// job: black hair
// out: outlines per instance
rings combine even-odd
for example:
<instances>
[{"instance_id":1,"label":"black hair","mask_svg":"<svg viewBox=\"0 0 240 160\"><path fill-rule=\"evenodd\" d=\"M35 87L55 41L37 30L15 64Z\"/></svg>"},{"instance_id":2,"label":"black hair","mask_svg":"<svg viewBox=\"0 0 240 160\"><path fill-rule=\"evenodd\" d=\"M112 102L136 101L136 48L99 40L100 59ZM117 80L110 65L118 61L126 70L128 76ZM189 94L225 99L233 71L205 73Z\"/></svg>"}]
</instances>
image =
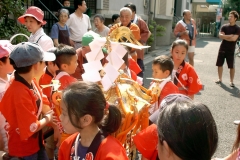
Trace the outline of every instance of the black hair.
<instances>
[{"instance_id":1,"label":"black hair","mask_svg":"<svg viewBox=\"0 0 240 160\"><path fill-rule=\"evenodd\" d=\"M173 50L175 47L180 45L185 47L187 51L188 49L188 44L186 40L178 39L174 41L171 46L171 50Z\"/></svg>"},{"instance_id":2,"label":"black hair","mask_svg":"<svg viewBox=\"0 0 240 160\"><path fill-rule=\"evenodd\" d=\"M56 58L55 62L59 69L61 69L61 65L63 64L67 64L69 65L71 61L71 58L76 55L76 50L72 47L64 44L60 44L58 45L60 46L56 47L56 51L55 52Z\"/></svg>"},{"instance_id":3,"label":"black hair","mask_svg":"<svg viewBox=\"0 0 240 160\"><path fill-rule=\"evenodd\" d=\"M98 18L99 18L101 22L104 22L105 20L105 18L100 14L96 14L93 19Z\"/></svg>"},{"instance_id":4,"label":"black hair","mask_svg":"<svg viewBox=\"0 0 240 160\"><path fill-rule=\"evenodd\" d=\"M120 15L118 14L113 14L112 17L112 22L115 22L116 19L120 17Z\"/></svg>"},{"instance_id":5,"label":"black hair","mask_svg":"<svg viewBox=\"0 0 240 160\"><path fill-rule=\"evenodd\" d=\"M214 119L210 111L206 105L199 103L188 101L181 101L173 102L168 106L163 109L160 113L158 121L158 127L159 145L163 145L163 141L165 141L173 152L181 159L188 160L210 160L216 150L218 142L218 136L216 124Z\"/></svg>"},{"instance_id":6,"label":"black hair","mask_svg":"<svg viewBox=\"0 0 240 160\"><path fill-rule=\"evenodd\" d=\"M82 6L82 2L86 0L74 0L74 9L77 10L78 9L78 5Z\"/></svg>"},{"instance_id":7,"label":"black hair","mask_svg":"<svg viewBox=\"0 0 240 160\"><path fill-rule=\"evenodd\" d=\"M234 15L234 18L236 18L236 22L238 20L239 16L238 12L236 11L232 11L228 14L230 14Z\"/></svg>"},{"instance_id":8,"label":"black hair","mask_svg":"<svg viewBox=\"0 0 240 160\"><path fill-rule=\"evenodd\" d=\"M10 58L10 63L18 74L25 74L31 71L33 65L22 67L17 67L14 61ZM40 61L40 64L44 62L42 61Z\"/></svg>"},{"instance_id":9,"label":"black hair","mask_svg":"<svg viewBox=\"0 0 240 160\"><path fill-rule=\"evenodd\" d=\"M4 63L5 65L7 61L7 59L10 57L2 57L1 59L0 57L0 61Z\"/></svg>"},{"instance_id":10,"label":"black hair","mask_svg":"<svg viewBox=\"0 0 240 160\"><path fill-rule=\"evenodd\" d=\"M36 20L38 25L42 23L35 18L31 16L27 16L23 18L26 19L27 17L31 17L35 19ZM41 27L43 26L42 24Z\"/></svg>"},{"instance_id":11,"label":"black hair","mask_svg":"<svg viewBox=\"0 0 240 160\"><path fill-rule=\"evenodd\" d=\"M136 7L133 3L129 3L127 4L123 7L127 7L131 9L133 13L134 11L136 14Z\"/></svg>"},{"instance_id":12,"label":"black hair","mask_svg":"<svg viewBox=\"0 0 240 160\"><path fill-rule=\"evenodd\" d=\"M101 88L95 83L89 82L79 81L71 84L65 89L64 90L62 95L62 99L67 108L68 113L70 121L74 127L78 128L82 129L81 128L78 123L80 117L84 116L84 115L88 114L92 116L94 120L94 123L98 125L104 131L110 134L113 133L118 130L121 124L122 117L120 111L117 107L113 105L109 105L108 112L108 116L106 112L106 106L108 105L106 101L103 93ZM104 115L106 115L105 117L104 119Z\"/></svg>"},{"instance_id":13,"label":"black hair","mask_svg":"<svg viewBox=\"0 0 240 160\"><path fill-rule=\"evenodd\" d=\"M170 74L169 75L173 74L172 73L172 69L173 71L174 66L173 62L170 56L164 55L162 55L157 57L153 60L153 64L155 65L159 65L160 69L164 72L168 70L169 70Z\"/></svg>"}]
</instances>

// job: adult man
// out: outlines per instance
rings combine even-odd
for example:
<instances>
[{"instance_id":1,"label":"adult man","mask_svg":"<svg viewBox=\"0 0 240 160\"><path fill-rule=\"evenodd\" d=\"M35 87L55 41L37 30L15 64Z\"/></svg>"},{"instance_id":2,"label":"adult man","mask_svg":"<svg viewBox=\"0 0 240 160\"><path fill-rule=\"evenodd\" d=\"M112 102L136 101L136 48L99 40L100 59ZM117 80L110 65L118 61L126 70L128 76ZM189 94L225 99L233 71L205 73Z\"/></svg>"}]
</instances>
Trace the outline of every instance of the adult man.
<instances>
[{"instance_id":1,"label":"adult man","mask_svg":"<svg viewBox=\"0 0 240 160\"><path fill-rule=\"evenodd\" d=\"M81 43L82 38L83 34L90 30L91 30L91 25L90 20L88 15L84 14L83 14L86 10L87 8L85 0L74 0L74 2L75 12L71 14L69 19L68 19L67 23L66 23L70 31L70 44L76 49L80 48L82 46Z\"/></svg>"},{"instance_id":2,"label":"adult man","mask_svg":"<svg viewBox=\"0 0 240 160\"><path fill-rule=\"evenodd\" d=\"M127 8L128 7L124 7L120 9L120 19L121 23L118 23L111 27L109 33L109 34L114 30L122 26L128 27L130 29L136 40L140 40L141 36L140 35L140 30L138 26L136 24L132 23L131 22L132 13L131 9ZM137 74L140 73L140 69L137 63L137 54L135 49L131 49L130 53L132 58L129 59L129 68Z\"/></svg>"},{"instance_id":3,"label":"adult man","mask_svg":"<svg viewBox=\"0 0 240 160\"><path fill-rule=\"evenodd\" d=\"M134 4L130 3L129 3L124 6L125 7L127 7L131 9L132 13L132 23L136 24L136 26L137 24L140 30L140 34L141 38L139 41L144 45L145 45L148 39L151 34L151 32L150 32L148 27L145 21L139 17L136 13L136 6ZM142 71L137 75L143 78L144 65L143 61L144 57L144 51L143 49L141 50L136 50L137 54L137 62Z\"/></svg>"},{"instance_id":4,"label":"adult man","mask_svg":"<svg viewBox=\"0 0 240 160\"><path fill-rule=\"evenodd\" d=\"M237 25L236 24L237 19L239 18L239 14L235 11L230 11L228 19L229 19L229 23L222 26L220 31L219 34L219 38L222 39L221 45L220 46L216 64L217 67L218 65L218 75L219 79L215 82L219 85L222 81L222 79L223 65L226 57L226 59L228 67L230 70L230 85L231 87L235 87L234 83L233 82L235 72L234 63L234 53L237 40L240 35L240 27Z\"/></svg>"},{"instance_id":5,"label":"adult man","mask_svg":"<svg viewBox=\"0 0 240 160\"><path fill-rule=\"evenodd\" d=\"M197 30L195 21L191 18L191 12L188 10L184 10L183 15L183 19L181 20L177 23L175 28L174 31L175 36L181 38L179 39L183 39L187 41L189 46L188 53L189 65L190 63L193 67L194 65L194 55L196 43L196 40Z\"/></svg>"}]
</instances>

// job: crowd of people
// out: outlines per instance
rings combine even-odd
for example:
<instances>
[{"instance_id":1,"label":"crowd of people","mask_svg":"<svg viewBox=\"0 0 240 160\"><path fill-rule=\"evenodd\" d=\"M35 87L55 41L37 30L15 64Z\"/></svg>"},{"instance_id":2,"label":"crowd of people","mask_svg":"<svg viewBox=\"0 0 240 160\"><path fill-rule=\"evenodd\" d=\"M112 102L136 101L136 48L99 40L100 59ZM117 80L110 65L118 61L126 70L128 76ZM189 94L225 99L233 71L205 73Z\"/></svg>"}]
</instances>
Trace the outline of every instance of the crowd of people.
<instances>
[{"instance_id":1,"label":"crowd of people","mask_svg":"<svg viewBox=\"0 0 240 160\"><path fill-rule=\"evenodd\" d=\"M104 17L97 13L93 19L96 28L93 33L89 17L84 13L87 8L85 0L74 0L75 13L70 14L66 8L60 9L58 13L59 22L52 26L50 37L44 33L43 27L46 23L43 12L40 8L33 6L29 7L24 14L18 18L19 22L25 26L31 34L28 41L20 43L14 46L7 40L0 40L0 147L1 155L0 159L45 160L49 159L70 160L80 159L93 160L107 159L122 160L128 159L128 154L123 145L113 136L122 124L123 116L119 108L107 102L99 83L86 82L81 79L84 72L83 64L88 62L86 55L94 49L90 47L90 43L96 38L109 36L115 30L123 26L129 28L135 39L144 46L151 34L145 21L137 15L137 9L134 4L129 3L122 7L119 13L112 16L112 24L108 26L104 25ZM142 156L142 160L170 159L175 160L210 160L216 150L218 143L218 136L216 123L210 111L206 105L194 101L194 95L202 89L203 85L194 68L194 55L197 35L196 26L190 11L186 10L182 13L184 18L176 26L174 32L178 39L173 42L171 47L170 56L162 55L155 58L152 63L152 74L153 80L149 88L157 88L159 93L156 101L148 107L149 121L149 126L133 135L132 139L135 146ZM220 37L223 41L220 48L217 63L219 74L219 80L215 83L221 83L221 67L226 57L230 72L230 85L234 87L233 81L234 73L233 61L227 51L221 49L233 46L240 34L240 29L234 23L238 18L238 13L233 11L229 13L229 25L223 26L220 32ZM135 81L144 75L144 50L126 47L127 52L123 59L123 64L120 69L124 71L127 77ZM239 139L240 133L240 127L238 127L237 137L231 154L223 160L240 159ZM43 87L52 84L54 79L60 82L57 91L54 87ZM108 63L106 56L101 61L103 66ZM63 4L69 8L70 2L66 0ZM189 63L184 60L189 57Z\"/></svg>"}]
</instances>

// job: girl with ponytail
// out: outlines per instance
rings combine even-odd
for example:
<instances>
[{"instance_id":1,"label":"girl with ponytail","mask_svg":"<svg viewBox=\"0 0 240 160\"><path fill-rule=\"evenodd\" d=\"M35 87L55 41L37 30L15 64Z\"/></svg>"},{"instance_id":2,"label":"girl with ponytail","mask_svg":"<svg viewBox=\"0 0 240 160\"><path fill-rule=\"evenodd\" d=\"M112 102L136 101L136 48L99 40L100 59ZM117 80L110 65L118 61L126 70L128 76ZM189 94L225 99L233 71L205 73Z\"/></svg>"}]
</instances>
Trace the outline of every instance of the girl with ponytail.
<instances>
[{"instance_id":1,"label":"girl with ponytail","mask_svg":"<svg viewBox=\"0 0 240 160\"><path fill-rule=\"evenodd\" d=\"M123 160L128 159L125 150L122 146L111 134L117 131L121 124L122 116L121 118L121 113L118 108L114 106L107 103L100 87L95 83L79 81L71 84L64 90L62 94L61 105L62 113L60 117L61 122L65 132L72 135L63 142L60 147L58 156L59 160L72 160L76 159L81 160L95 160L106 159Z\"/></svg>"}]
</instances>

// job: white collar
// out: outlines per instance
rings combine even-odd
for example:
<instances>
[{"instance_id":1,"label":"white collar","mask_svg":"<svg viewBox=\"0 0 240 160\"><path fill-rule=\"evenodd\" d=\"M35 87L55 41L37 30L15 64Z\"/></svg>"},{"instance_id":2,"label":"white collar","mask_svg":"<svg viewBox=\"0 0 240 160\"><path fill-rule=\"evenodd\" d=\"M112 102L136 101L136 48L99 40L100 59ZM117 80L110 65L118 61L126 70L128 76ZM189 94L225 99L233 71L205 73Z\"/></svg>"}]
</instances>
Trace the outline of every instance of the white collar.
<instances>
[{"instance_id":1,"label":"white collar","mask_svg":"<svg viewBox=\"0 0 240 160\"><path fill-rule=\"evenodd\" d=\"M133 21L134 25L135 24L137 23L138 17L136 13Z\"/></svg>"}]
</instances>

